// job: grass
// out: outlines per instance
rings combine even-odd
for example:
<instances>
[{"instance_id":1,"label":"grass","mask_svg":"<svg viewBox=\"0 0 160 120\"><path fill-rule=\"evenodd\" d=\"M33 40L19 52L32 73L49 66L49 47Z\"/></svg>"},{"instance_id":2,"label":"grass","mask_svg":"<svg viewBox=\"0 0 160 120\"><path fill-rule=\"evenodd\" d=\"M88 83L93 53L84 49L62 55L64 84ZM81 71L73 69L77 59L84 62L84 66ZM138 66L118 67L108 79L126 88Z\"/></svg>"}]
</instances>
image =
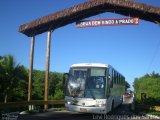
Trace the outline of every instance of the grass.
<instances>
[{"instance_id":1,"label":"grass","mask_svg":"<svg viewBox=\"0 0 160 120\"><path fill-rule=\"evenodd\" d=\"M66 109L64 108L51 108L51 110L56 111L62 111Z\"/></svg>"},{"instance_id":2,"label":"grass","mask_svg":"<svg viewBox=\"0 0 160 120\"><path fill-rule=\"evenodd\" d=\"M153 115L160 116L160 111L151 110L142 108L138 108L133 111L132 112L136 113L134 114L145 113L151 115Z\"/></svg>"},{"instance_id":3,"label":"grass","mask_svg":"<svg viewBox=\"0 0 160 120\"><path fill-rule=\"evenodd\" d=\"M142 112L152 115L160 116L160 112L158 111L149 110L146 110L142 111Z\"/></svg>"},{"instance_id":4,"label":"grass","mask_svg":"<svg viewBox=\"0 0 160 120\"><path fill-rule=\"evenodd\" d=\"M148 99L144 101L138 101L137 99L135 103L137 104L135 104L137 107L135 111L133 112L138 113L140 112L152 115L160 116L160 102L156 100L150 99Z\"/></svg>"}]
</instances>

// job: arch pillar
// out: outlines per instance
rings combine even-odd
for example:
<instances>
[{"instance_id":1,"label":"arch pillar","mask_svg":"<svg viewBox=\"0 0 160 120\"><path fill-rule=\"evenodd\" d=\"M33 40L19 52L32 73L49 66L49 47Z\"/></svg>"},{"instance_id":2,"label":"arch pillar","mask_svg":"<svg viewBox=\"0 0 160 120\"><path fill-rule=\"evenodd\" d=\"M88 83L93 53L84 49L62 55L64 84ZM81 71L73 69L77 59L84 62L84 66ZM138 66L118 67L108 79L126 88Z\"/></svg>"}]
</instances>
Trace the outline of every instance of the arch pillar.
<instances>
[{"instance_id":1,"label":"arch pillar","mask_svg":"<svg viewBox=\"0 0 160 120\"><path fill-rule=\"evenodd\" d=\"M48 31L47 42L46 56L46 67L45 80L45 88L44 97L44 101L47 101L48 99L48 94L49 88L48 90L49 82L48 84L49 79L49 75L50 61L50 52L51 38L51 31ZM46 102L44 105L44 109L48 109L48 105Z\"/></svg>"}]
</instances>

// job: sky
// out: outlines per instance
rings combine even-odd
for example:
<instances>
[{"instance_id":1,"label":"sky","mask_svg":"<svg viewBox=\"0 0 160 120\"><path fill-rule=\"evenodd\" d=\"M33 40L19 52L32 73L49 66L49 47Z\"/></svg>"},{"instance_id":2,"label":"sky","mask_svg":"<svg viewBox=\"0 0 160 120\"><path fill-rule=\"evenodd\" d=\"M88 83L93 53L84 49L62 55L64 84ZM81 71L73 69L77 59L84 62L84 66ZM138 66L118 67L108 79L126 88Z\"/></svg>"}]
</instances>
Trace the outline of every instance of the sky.
<instances>
[{"instance_id":1,"label":"sky","mask_svg":"<svg viewBox=\"0 0 160 120\"><path fill-rule=\"evenodd\" d=\"M156 73L160 73L160 31L160 25L149 22L142 20L141 19L139 25L121 26L105 26L101 27L79 28L76 27L75 23L59 28L52 32L51 45L50 71L63 72L68 72L70 66L75 63L102 63L111 65L122 74L123 74L128 82L132 85L135 78L143 76L147 73L152 73L154 70ZM18 31L20 25L30 22L36 19L47 15L73 6L84 2L88 0L51 0L24 0L26 1L18 0L0 0L0 56L2 56L10 54L14 56L17 64L21 64L29 68L29 64L30 48L31 38L26 36ZM45 70L46 60L46 51L47 33L43 33L35 37L34 69ZM94 19L107 18L127 18L127 16L122 16L115 13L104 13L86 19L90 20ZM135 1L144 3L160 7L160 0L135 0Z\"/></svg>"}]
</instances>

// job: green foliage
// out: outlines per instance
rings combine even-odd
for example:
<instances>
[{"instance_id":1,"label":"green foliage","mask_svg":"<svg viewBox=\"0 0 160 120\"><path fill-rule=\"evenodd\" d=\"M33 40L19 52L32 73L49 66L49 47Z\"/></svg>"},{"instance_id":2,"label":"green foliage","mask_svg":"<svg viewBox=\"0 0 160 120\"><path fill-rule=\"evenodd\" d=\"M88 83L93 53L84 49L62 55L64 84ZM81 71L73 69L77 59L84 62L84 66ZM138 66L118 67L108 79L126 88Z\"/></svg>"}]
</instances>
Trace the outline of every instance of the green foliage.
<instances>
[{"instance_id":1,"label":"green foliage","mask_svg":"<svg viewBox=\"0 0 160 120\"><path fill-rule=\"evenodd\" d=\"M62 73L54 72L50 72L49 83L49 95L50 95L54 96L58 90L62 90L62 86L63 74Z\"/></svg>"},{"instance_id":2,"label":"green foliage","mask_svg":"<svg viewBox=\"0 0 160 120\"><path fill-rule=\"evenodd\" d=\"M27 85L27 81L25 80L20 79L17 85L17 87L14 87L13 90L10 95L10 98L12 98L11 101L14 102L27 100L27 88L28 90Z\"/></svg>"},{"instance_id":3,"label":"green foliage","mask_svg":"<svg viewBox=\"0 0 160 120\"><path fill-rule=\"evenodd\" d=\"M27 73L25 67L22 65L17 64L19 65L17 65L13 56L9 55L1 57L0 58L0 98L1 96L0 101L3 102L3 101L6 102L9 101L7 100L12 101L16 99L16 98L12 96L15 94L17 94L17 90L21 88L21 89L20 92L21 90L23 91L24 88L22 88L21 87L19 83L20 83L20 81L23 81L27 78ZM22 92L21 94L21 96L25 96ZM21 82L22 83L24 82Z\"/></svg>"},{"instance_id":4,"label":"green foliage","mask_svg":"<svg viewBox=\"0 0 160 120\"><path fill-rule=\"evenodd\" d=\"M38 70L34 70L33 73L32 89L32 100L43 100L44 92L44 86L45 72L43 71Z\"/></svg>"},{"instance_id":5,"label":"green foliage","mask_svg":"<svg viewBox=\"0 0 160 120\"><path fill-rule=\"evenodd\" d=\"M54 72L50 72L49 75L49 100L57 99L61 99L64 98L64 95L62 91L63 87L62 83L63 75L62 73ZM32 99L35 100L43 100L44 92L44 85L45 75L45 71L35 70L34 69L33 76L32 91Z\"/></svg>"},{"instance_id":6,"label":"green foliage","mask_svg":"<svg viewBox=\"0 0 160 120\"><path fill-rule=\"evenodd\" d=\"M147 74L142 77L138 78L137 77L134 81L134 87L136 95L136 99L139 101L141 101L141 93L146 93L147 97L147 99L145 101L146 104L152 104L154 101L154 103L158 103L159 105L160 95L159 93L160 89L160 75L157 73L153 72L152 74Z\"/></svg>"},{"instance_id":7,"label":"green foliage","mask_svg":"<svg viewBox=\"0 0 160 120\"><path fill-rule=\"evenodd\" d=\"M160 116L160 112L159 111L149 110L147 111L143 111L146 113L152 115Z\"/></svg>"},{"instance_id":8,"label":"green foliage","mask_svg":"<svg viewBox=\"0 0 160 120\"><path fill-rule=\"evenodd\" d=\"M28 71L23 65L17 64L16 63L14 57L10 55L6 55L8 56L0 56L0 102L8 102L6 101L12 102L21 101L25 101L27 100L28 88ZM49 75L49 98L50 100L57 99L62 99L64 98L62 81L63 79L63 75L62 73L54 72L50 72ZM43 100L44 92L44 85L45 75L45 71L35 70L33 71L32 88L32 100Z\"/></svg>"},{"instance_id":9,"label":"green foliage","mask_svg":"<svg viewBox=\"0 0 160 120\"><path fill-rule=\"evenodd\" d=\"M56 91L54 97L54 99L64 99L64 95L63 91L59 89L59 90Z\"/></svg>"}]
</instances>

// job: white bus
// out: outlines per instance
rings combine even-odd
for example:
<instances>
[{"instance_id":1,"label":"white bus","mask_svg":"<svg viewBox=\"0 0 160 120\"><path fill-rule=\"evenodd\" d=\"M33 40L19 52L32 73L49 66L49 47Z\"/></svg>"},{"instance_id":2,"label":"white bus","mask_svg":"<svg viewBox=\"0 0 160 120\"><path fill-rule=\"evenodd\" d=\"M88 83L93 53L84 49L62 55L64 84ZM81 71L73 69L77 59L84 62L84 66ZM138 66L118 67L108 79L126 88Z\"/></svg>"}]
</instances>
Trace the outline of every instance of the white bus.
<instances>
[{"instance_id":1,"label":"white bus","mask_svg":"<svg viewBox=\"0 0 160 120\"><path fill-rule=\"evenodd\" d=\"M64 74L68 77L64 77L65 83L64 81L65 87L65 106L68 111L82 112L86 113L90 113L105 114L111 111L123 102L123 95L125 91L125 77L109 65L105 64L93 63L82 63L78 64L74 64L72 65L68 74Z\"/></svg>"}]
</instances>

